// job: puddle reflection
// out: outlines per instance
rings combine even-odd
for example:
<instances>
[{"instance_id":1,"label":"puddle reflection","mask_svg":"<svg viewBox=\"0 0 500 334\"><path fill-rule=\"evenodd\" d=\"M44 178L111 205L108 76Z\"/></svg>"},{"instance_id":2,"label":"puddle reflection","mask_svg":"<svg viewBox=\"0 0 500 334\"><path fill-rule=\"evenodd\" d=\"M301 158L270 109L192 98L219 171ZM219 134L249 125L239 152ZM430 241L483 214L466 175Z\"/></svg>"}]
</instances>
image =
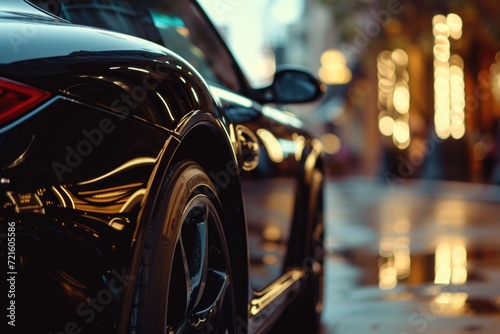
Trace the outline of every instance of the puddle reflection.
<instances>
[{"instance_id":1,"label":"puddle reflection","mask_svg":"<svg viewBox=\"0 0 500 334\"><path fill-rule=\"evenodd\" d=\"M434 256L431 254L410 254L410 240L409 236L401 236L393 238L382 238L379 244L378 273L378 284L380 288L385 290L395 288L398 282L407 280L413 283L422 283L426 282L430 279L429 269L434 267L433 279L433 283L438 284L444 284L461 285L466 283L468 278L467 263L467 252L464 240L459 238L455 239L448 239L439 241L435 249ZM412 266L412 257L417 261Z\"/></svg>"},{"instance_id":2,"label":"puddle reflection","mask_svg":"<svg viewBox=\"0 0 500 334\"><path fill-rule=\"evenodd\" d=\"M382 187L369 188L362 182L351 182L341 186L331 187L330 201L336 205L330 211L327 237L329 254L326 267L327 278L325 286L325 333L417 333L463 333L480 332L486 334L500 333L500 252L498 215L499 210L497 193L483 196L472 188L457 184L447 185L446 194L440 187L425 187L418 190L412 185L400 190L388 191Z\"/></svg>"},{"instance_id":3,"label":"puddle reflection","mask_svg":"<svg viewBox=\"0 0 500 334\"><path fill-rule=\"evenodd\" d=\"M410 241L409 237L399 237L395 238L385 238L381 240L379 250L379 271L378 275L379 279L378 283L380 288L385 290L394 288L398 283L398 281L403 280L409 277L411 273Z\"/></svg>"},{"instance_id":4,"label":"puddle reflection","mask_svg":"<svg viewBox=\"0 0 500 334\"><path fill-rule=\"evenodd\" d=\"M467 283L467 251L465 247L465 241L460 239L455 240L444 240L439 242L435 254L435 275L434 284L448 284L459 285Z\"/></svg>"},{"instance_id":5,"label":"puddle reflection","mask_svg":"<svg viewBox=\"0 0 500 334\"><path fill-rule=\"evenodd\" d=\"M378 253L366 248L349 249L339 250L338 254L344 258L353 266L360 270L359 285L365 286L370 285L378 285L380 289L385 290L393 289L399 284L408 284L413 285L426 284L461 286L471 282L481 282L486 280L485 274L488 269L500 269L500 245L496 247L487 244L474 247L468 246L463 238L451 238L438 241L433 250L427 251L412 251L411 240L408 236L382 238L379 243Z\"/></svg>"}]
</instances>

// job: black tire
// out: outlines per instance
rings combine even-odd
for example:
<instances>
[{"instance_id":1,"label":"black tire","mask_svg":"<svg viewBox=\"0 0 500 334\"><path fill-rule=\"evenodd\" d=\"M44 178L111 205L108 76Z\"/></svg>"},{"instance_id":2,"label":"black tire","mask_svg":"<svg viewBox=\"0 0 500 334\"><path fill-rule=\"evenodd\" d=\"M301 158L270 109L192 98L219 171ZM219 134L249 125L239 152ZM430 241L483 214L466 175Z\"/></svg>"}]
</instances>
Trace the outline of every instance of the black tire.
<instances>
[{"instance_id":1,"label":"black tire","mask_svg":"<svg viewBox=\"0 0 500 334\"><path fill-rule=\"evenodd\" d=\"M131 333L155 334L160 333L235 333L236 319L231 267L223 227L224 214L215 188L207 174L199 165L191 161L184 161L175 165L168 173L162 187L144 248L142 262L139 272L131 318Z\"/></svg>"}]
</instances>

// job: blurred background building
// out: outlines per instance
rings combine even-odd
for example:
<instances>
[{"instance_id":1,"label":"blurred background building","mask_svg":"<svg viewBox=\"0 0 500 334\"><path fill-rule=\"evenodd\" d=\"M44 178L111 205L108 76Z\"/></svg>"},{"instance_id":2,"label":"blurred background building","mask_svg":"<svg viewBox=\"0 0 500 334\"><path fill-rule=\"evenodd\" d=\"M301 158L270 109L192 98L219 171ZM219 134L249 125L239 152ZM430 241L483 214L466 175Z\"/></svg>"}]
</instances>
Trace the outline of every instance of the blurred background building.
<instances>
[{"instance_id":1,"label":"blurred background building","mask_svg":"<svg viewBox=\"0 0 500 334\"><path fill-rule=\"evenodd\" d=\"M327 152L329 171L332 176L358 175L377 176L394 183L416 178L425 178L500 184L500 22L500 2L488 0L353 0L202 0L201 2L217 24L255 86L269 84L277 65L294 63L304 66L319 76L329 86L323 101L307 105L285 107L300 118L321 138Z\"/></svg>"}]
</instances>

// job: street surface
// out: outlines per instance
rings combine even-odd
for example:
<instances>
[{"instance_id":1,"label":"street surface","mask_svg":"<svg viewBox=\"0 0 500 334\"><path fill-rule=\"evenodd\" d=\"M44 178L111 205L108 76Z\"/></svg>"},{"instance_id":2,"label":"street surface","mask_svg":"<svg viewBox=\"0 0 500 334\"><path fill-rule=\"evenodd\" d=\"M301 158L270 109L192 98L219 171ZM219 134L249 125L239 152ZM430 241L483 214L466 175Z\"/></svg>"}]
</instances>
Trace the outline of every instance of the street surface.
<instances>
[{"instance_id":1,"label":"street surface","mask_svg":"<svg viewBox=\"0 0 500 334\"><path fill-rule=\"evenodd\" d=\"M369 333L392 334L496 334L500 333L500 187L481 185L424 181L408 181L397 184L390 184L382 180L359 179L330 180L326 190L326 269L325 300L322 334L365 334Z\"/></svg>"}]
</instances>

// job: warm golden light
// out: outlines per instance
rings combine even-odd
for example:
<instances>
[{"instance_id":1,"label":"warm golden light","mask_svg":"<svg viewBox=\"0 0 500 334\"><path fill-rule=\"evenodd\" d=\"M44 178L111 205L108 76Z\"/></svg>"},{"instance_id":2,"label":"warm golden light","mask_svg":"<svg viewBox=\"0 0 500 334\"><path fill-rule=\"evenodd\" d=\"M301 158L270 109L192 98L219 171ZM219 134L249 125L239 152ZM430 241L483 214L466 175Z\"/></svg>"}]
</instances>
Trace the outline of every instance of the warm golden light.
<instances>
[{"instance_id":1,"label":"warm golden light","mask_svg":"<svg viewBox=\"0 0 500 334\"><path fill-rule=\"evenodd\" d=\"M350 82L352 78L352 74L349 68L344 66L336 65L330 65L326 66L322 66L318 71L318 76L324 83L333 85L334 84L346 84Z\"/></svg>"},{"instance_id":2,"label":"warm golden light","mask_svg":"<svg viewBox=\"0 0 500 334\"><path fill-rule=\"evenodd\" d=\"M465 133L465 126L462 122L462 124L455 125L451 127L451 137L455 139L459 139L463 137Z\"/></svg>"},{"instance_id":3,"label":"warm golden light","mask_svg":"<svg viewBox=\"0 0 500 334\"><path fill-rule=\"evenodd\" d=\"M339 137L334 134L328 133L324 133L320 138L320 140L323 146L326 153L333 155L339 152L341 148L341 142Z\"/></svg>"},{"instance_id":4,"label":"warm golden light","mask_svg":"<svg viewBox=\"0 0 500 334\"><path fill-rule=\"evenodd\" d=\"M435 15L432 20L432 25L435 26L441 23L442 24L446 24L447 21L445 16L440 14L436 15Z\"/></svg>"},{"instance_id":5,"label":"warm golden light","mask_svg":"<svg viewBox=\"0 0 500 334\"><path fill-rule=\"evenodd\" d=\"M436 36L435 41L434 51L434 55L436 59L442 62L448 62L450 58L450 43L447 37L443 36Z\"/></svg>"},{"instance_id":6,"label":"warm golden light","mask_svg":"<svg viewBox=\"0 0 500 334\"><path fill-rule=\"evenodd\" d=\"M395 267L393 262L388 262L380 266L379 271L379 288L385 290L391 289L395 287L396 286L398 281L397 278L397 271Z\"/></svg>"},{"instance_id":7,"label":"warm golden light","mask_svg":"<svg viewBox=\"0 0 500 334\"><path fill-rule=\"evenodd\" d=\"M463 292L442 292L435 297L430 304L430 309L434 314L442 316L453 316L464 315L468 313L468 308L467 304L468 294Z\"/></svg>"},{"instance_id":8,"label":"warm golden light","mask_svg":"<svg viewBox=\"0 0 500 334\"><path fill-rule=\"evenodd\" d=\"M491 65L489 74L490 78L491 90L493 97L496 101L496 102L500 102L500 52L498 52L495 57L495 63Z\"/></svg>"},{"instance_id":9,"label":"warm golden light","mask_svg":"<svg viewBox=\"0 0 500 334\"><path fill-rule=\"evenodd\" d=\"M321 59L321 64L325 65L328 64L333 64L346 65L346 61L345 57L341 51L340 50L330 49L331 50L326 50L321 56L320 61Z\"/></svg>"},{"instance_id":10,"label":"warm golden light","mask_svg":"<svg viewBox=\"0 0 500 334\"><path fill-rule=\"evenodd\" d=\"M451 246L447 243L441 243L436 247L435 258L435 275L434 284L450 284L451 280Z\"/></svg>"},{"instance_id":11,"label":"warm golden light","mask_svg":"<svg viewBox=\"0 0 500 334\"><path fill-rule=\"evenodd\" d=\"M437 245L435 256L435 275L434 284L447 284L461 285L467 283L467 252L463 240L443 240Z\"/></svg>"},{"instance_id":12,"label":"warm golden light","mask_svg":"<svg viewBox=\"0 0 500 334\"><path fill-rule=\"evenodd\" d=\"M393 98L394 107L398 113L403 114L407 113L409 111L410 105L410 93L408 88L404 86L400 85L395 88Z\"/></svg>"},{"instance_id":13,"label":"warm golden light","mask_svg":"<svg viewBox=\"0 0 500 334\"><path fill-rule=\"evenodd\" d=\"M434 86L435 91L438 96L448 95L448 92L450 88L448 80L444 76L440 76L435 79Z\"/></svg>"},{"instance_id":14,"label":"warm golden light","mask_svg":"<svg viewBox=\"0 0 500 334\"><path fill-rule=\"evenodd\" d=\"M322 66L319 68L318 73L319 78L326 84L346 84L350 82L352 78L351 70L347 66L346 58L343 53L339 50L333 49L324 51L320 59Z\"/></svg>"},{"instance_id":15,"label":"warm golden light","mask_svg":"<svg viewBox=\"0 0 500 334\"><path fill-rule=\"evenodd\" d=\"M445 129L436 129L436 133L439 138L444 140L449 138L451 134L451 130L449 127Z\"/></svg>"},{"instance_id":16,"label":"warm golden light","mask_svg":"<svg viewBox=\"0 0 500 334\"><path fill-rule=\"evenodd\" d=\"M434 24L433 33L436 38L438 37L441 37L448 38L450 33L449 28L446 24L442 23L437 23L435 26Z\"/></svg>"},{"instance_id":17,"label":"warm golden light","mask_svg":"<svg viewBox=\"0 0 500 334\"><path fill-rule=\"evenodd\" d=\"M278 243L274 242L271 242L267 241L269 242L264 242L262 246L262 249L267 252L275 252L277 251L279 247L278 248Z\"/></svg>"},{"instance_id":18,"label":"warm golden light","mask_svg":"<svg viewBox=\"0 0 500 334\"><path fill-rule=\"evenodd\" d=\"M407 122L401 120L397 120L394 125L394 137L397 142L402 143L406 143L410 138L410 131L409 126Z\"/></svg>"},{"instance_id":19,"label":"warm golden light","mask_svg":"<svg viewBox=\"0 0 500 334\"><path fill-rule=\"evenodd\" d=\"M280 240L281 236L281 233L280 229L276 226L271 226L273 225L269 226L268 226L264 229L263 234L264 239L268 241L276 241Z\"/></svg>"},{"instance_id":20,"label":"warm golden light","mask_svg":"<svg viewBox=\"0 0 500 334\"><path fill-rule=\"evenodd\" d=\"M395 146L400 149L404 149L408 147L410 142L409 118L410 106L409 75L407 69L409 58L407 53L401 49L396 49L391 52L388 50L380 52L377 58L378 97L379 119L378 126L381 134L388 137L392 136L392 140Z\"/></svg>"},{"instance_id":21,"label":"warm golden light","mask_svg":"<svg viewBox=\"0 0 500 334\"><path fill-rule=\"evenodd\" d=\"M382 238L379 245L379 252L380 256L388 258L389 257L394 253L394 243L392 238Z\"/></svg>"},{"instance_id":22,"label":"warm golden light","mask_svg":"<svg viewBox=\"0 0 500 334\"><path fill-rule=\"evenodd\" d=\"M379 247L379 253L381 257L379 260L379 288L385 290L394 288L397 285L398 281L409 277L411 271L410 240L408 236L401 236L394 238L384 238L380 240ZM396 224L402 224L406 227L409 221L404 220L400 221L397 221Z\"/></svg>"},{"instance_id":23,"label":"warm golden light","mask_svg":"<svg viewBox=\"0 0 500 334\"><path fill-rule=\"evenodd\" d=\"M451 56L450 61L450 65L458 66L462 71L463 72L464 65L464 61L462 57L459 55L455 54Z\"/></svg>"},{"instance_id":24,"label":"warm golden light","mask_svg":"<svg viewBox=\"0 0 500 334\"><path fill-rule=\"evenodd\" d=\"M391 136L393 135L394 125L394 121L392 117L388 116L384 116L380 118L379 123L379 129L382 134L386 136Z\"/></svg>"},{"instance_id":25,"label":"warm golden light","mask_svg":"<svg viewBox=\"0 0 500 334\"><path fill-rule=\"evenodd\" d=\"M404 236L396 238L395 243L394 262L397 273L397 279L404 279L408 277L410 273L411 269L411 265L410 248L409 249L410 242L409 237Z\"/></svg>"},{"instance_id":26,"label":"warm golden light","mask_svg":"<svg viewBox=\"0 0 500 334\"><path fill-rule=\"evenodd\" d=\"M267 149L270 159L274 162L279 163L284 160L284 153L279 141L271 132L265 129L258 129L257 134L261 139L263 143Z\"/></svg>"},{"instance_id":27,"label":"warm golden light","mask_svg":"<svg viewBox=\"0 0 500 334\"><path fill-rule=\"evenodd\" d=\"M264 264L271 265L277 263L278 259L276 255L272 254L267 254L263 256L262 261Z\"/></svg>"},{"instance_id":28,"label":"warm golden light","mask_svg":"<svg viewBox=\"0 0 500 334\"><path fill-rule=\"evenodd\" d=\"M180 27L176 27L175 30L181 35L185 37L189 37L190 31L185 27L178 26Z\"/></svg>"},{"instance_id":29,"label":"warm golden light","mask_svg":"<svg viewBox=\"0 0 500 334\"><path fill-rule=\"evenodd\" d=\"M397 65L402 66L404 67L408 65L408 56L406 52L404 50L400 49L395 49L391 54L391 58L393 62Z\"/></svg>"},{"instance_id":30,"label":"warm golden light","mask_svg":"<svg viewBox=\"0 0 500 334\"><path fill-rule=\"evenodd\" d=\"M434 118L436 134L442 139L452 138L459 139L465 135L465 116L464 112L465 108L465 84L463 66L464 68L464 61L459 55L451 54L451 48L449 38L450 34L454 38L458 36L457 33L459 30L461 35L462 22L459 16L455 14L450 14L446 17L437 14L433 19L433 30L435 38L435 42L433 51L434 55L434 83L435 113Z\"/></svg>"},{"instance_id":31,"label":"warm golden light","mask_svg":"<svg viewBox=\"0 0 500 334\"><path fill-rule=\"evenodd\" d=\"M392 94L394 88L395 80L392 80L388 78L383 78L379 79L379 85L378 83L379 92L383 94L386 98L387 97L391 94Z\"/></svg>"},{"instance_id":32,"label":"warm golden light","mask_svg":"<svg viewBox=\"0 0 500 334\"><path fill-rule=\"evenodd\" d=\"M409 140L405 142L400 142L396 141L393 137L393 142L398 149L403 150L409 147L410 143L410 141Z\"/></svg>"},{"instance_id":33,"label":"warm golden light","mask_svg":"<svg viewBox=\"0 0 500 334\"><path fill-rule=\"evenodd\" d=\"M463 27L462 19L457 14L451 13L449 13L446 19L448 28L450 32L450 36L455 39L460 39L462 35L462 25Z\"/></svg>"}]
</instances>

